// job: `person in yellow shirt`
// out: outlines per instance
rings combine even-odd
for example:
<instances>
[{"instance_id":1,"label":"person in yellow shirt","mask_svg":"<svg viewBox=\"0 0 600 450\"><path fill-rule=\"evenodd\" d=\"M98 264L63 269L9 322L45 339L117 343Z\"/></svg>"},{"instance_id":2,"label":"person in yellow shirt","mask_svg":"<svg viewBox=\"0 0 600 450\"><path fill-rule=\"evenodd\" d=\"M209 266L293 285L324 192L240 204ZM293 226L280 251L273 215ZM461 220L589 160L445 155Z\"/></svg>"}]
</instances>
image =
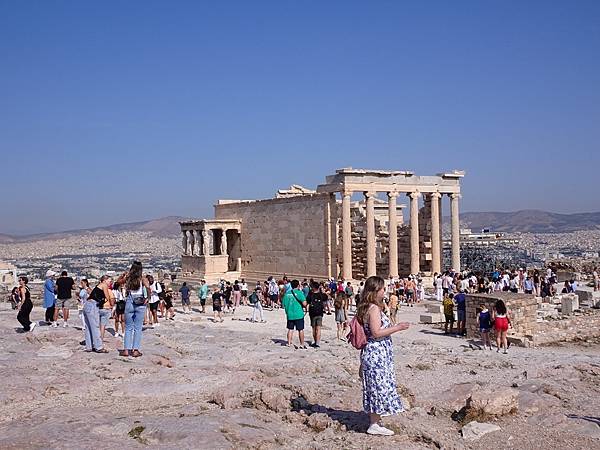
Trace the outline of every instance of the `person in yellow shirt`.
<instances>
[{"instance_id":1,"label":"person in yellow shirt","mask_svg":"<svg viewBox=\"0 0 600 450\"><path fill-rule=\"evenodd\" d=\"M444 297L443 304L444 313L445 317L445 324L444 326L445 334L448 334L448 325L450 325L450 329L449 333L452 334L453 330L454 318L454 306L455 306L452 292L448 296Z\"/></svg>"}]
</instances>

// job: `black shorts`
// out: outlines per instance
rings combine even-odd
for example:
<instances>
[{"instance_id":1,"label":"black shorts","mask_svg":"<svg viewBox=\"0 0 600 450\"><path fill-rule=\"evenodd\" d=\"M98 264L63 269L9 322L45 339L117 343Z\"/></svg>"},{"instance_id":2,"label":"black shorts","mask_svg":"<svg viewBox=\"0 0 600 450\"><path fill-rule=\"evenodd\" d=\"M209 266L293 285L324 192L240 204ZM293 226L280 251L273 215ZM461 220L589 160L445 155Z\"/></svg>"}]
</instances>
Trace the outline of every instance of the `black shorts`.
<instances>
[{"instance_id":1,"label":"black shorts","mask_svg":"<svg viewBox=\"0 0 600 450\"><path fill-rule=\"evenodd\" d=\"M159 306L160 301L158 301L156 302L150 303L148 304L151 311L157 311Z\"/></svg>"},{"instance_id":2,"label":"black shorts","mask_svg":"<svg viewBox=\"0 0 600 450\"><path fill-rule=\"evenodd\" d=\"M126 301L117 301L116 304L116 309L115 311L117 315L121 315L124 314L125 310Z\"/></svg>"},{"instance_id":3,"label":"black shorts","mask_svg":"<svg viewBox=\"0 0 600 450\"><path fill-rule=\"evenodd\" d=\"M171 299L165 299L164 303L167 310L173 308L173 304Z\"/></svg>"},{"instance_id":4,"label":"black shorts","mask_svg":"<svg viewBox=\"0 0 600 450\"><path fill-rule=\"evenodd\" d=\"M290 330L294 330L294 328L299 331L305 330L304 329L304 318L300 318L302 319L291 320L287 320L287 329Z\"/></svg>"},{"instance_id":5,"label":"black shorts","mask_svg":"<svg viewBox=\"0 0 600 450\"><path fill-rule=\"evenodd\" d=\"M200 301L201 306L205 306L206 302L206 298L201 298Z\"/></svg>"},{"instance_id":6,"label":"black shorts","mask_svg":"<svg viewBox=\"0 0 600 450\"><path fill-rule=\"evenodd\" d=\"M445 319L446 323L454 323L454 314L445 314Z\"/></svg>"},{"instance_id":7,"label":"black shorts","mask_svg":"<svg viewBox=\"0 0 600 450\"><path fill-rule=\"evenodd\" d=\"M222 312L222 308L221 305L213 305L213 312Z\"/></svg>"},{"instance_id":8,"label":"black shorts","mask_svg":"<svg viewBox=\"0 0 600 450\"><path fill-rule=\"evenodd\" d=\"M271 302L276 303L278 302L278 296L279 298L278 294L270 294L269 297L271 301Z\"/></svg>"},{"instance_id":9,"label":"black shorts","mask_svg":"<svg viewBox=\"0 0 600 450\"><path fill-rule=\"evenodd\" d=\"M241 296L245 298L246 297L248 296L248 291L246 290L242 290L241 292Z\"/></svg>"}]
</instances>

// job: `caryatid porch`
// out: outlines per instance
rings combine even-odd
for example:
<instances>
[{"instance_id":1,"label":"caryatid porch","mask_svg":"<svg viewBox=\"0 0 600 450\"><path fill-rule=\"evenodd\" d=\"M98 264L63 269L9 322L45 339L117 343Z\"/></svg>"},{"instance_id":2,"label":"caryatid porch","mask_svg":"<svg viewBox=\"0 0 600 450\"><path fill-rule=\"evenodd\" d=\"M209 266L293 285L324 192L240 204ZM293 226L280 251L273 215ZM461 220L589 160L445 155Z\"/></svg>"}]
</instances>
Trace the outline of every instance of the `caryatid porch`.
<instances>
[{"instance_id":1,"label":"caryatid porch","mask_svg":"<svg viewBox=\"0 0 600 450\"><path fill-rule=\"evenodd\" d=\"M389 278L399 278L398 257L397 198L401 195L408 195L410 202L410 274L421 273L421 260L430 260L430 273L442 271L442 198L447 195L451 200L451 226L452 268L460 271L459 224L460 179L464 176L464 172L458 171L430 176L416 176L413 172L397 171L360 170L348 168L337 170L335 175L328 176L325 184L318 186L317 192L340 193L342 197L342 224L341 229L342 252L341 270L343 279L352 279L353 270L352 261L351 196L357 192L364 194L367 225L366 230L366 258L367 276L376 275L376 242L374 202L378 192L386 192L388 199L389 219L388 223L389 241ZM419 222L419 200L422 196L429 206L431 238L426 247L431 249L429 254L421 254L421 240Z\"/></svg>"},{"instance_id":2,"label":"caryatid porch","mask_svg":"<svg viewBox=\"0 0 600 450\"><path fill-rule=\"evenodd\" d=\"M211 219L209 220L195 220L179 222L182 234L182 272L193 274L198 277L213 280L221 278L231 278L226 275L239 276L241 269L241 220L221 220Z\"/></svg>"}]
</instances>

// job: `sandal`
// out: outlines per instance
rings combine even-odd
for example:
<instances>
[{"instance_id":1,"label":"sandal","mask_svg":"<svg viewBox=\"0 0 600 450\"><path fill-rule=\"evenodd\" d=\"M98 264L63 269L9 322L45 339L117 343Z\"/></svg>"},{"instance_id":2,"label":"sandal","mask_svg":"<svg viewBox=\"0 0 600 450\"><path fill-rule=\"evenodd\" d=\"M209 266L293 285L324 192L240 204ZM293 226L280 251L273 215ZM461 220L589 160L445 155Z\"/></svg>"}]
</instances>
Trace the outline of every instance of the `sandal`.
<instances>
[{"instance_id":1,"label":"sandal","mask_svg":"<svg viewBox=\"0 0 600 450\"><path fill-rule=\"evenodd\" d=\"M99 350L94 350L95 353L109 353L109 351L107 349L103 348Z\"/></svg>"},{"instance_id":2,"label":"sandal","mask_svg":"<svg viewBox=\"0 0 600 450\"><path fill-rule=\"evenodd\" d=\"M138 350L133 350L132 355L130 356L137 357L141 357L143 354Z\"/></svg>"},{"instance_id":3,"label":"sandal","mask_svg":"<svg viewBox=\"0 0 600 450\"><path fill-rule=\"evenodd\" d=\"M124 357L129 357L130 355L128 350L119 350L119 356Z\"/></svg>"}]
</instances>

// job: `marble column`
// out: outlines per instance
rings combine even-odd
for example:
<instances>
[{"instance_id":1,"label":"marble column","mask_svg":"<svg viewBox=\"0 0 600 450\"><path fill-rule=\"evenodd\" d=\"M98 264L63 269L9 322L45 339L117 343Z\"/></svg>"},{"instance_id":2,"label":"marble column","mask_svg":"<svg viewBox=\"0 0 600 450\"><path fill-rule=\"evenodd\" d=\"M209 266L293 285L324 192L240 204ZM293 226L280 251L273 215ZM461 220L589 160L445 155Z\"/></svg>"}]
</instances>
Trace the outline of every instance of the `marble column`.
<instances>
[{"instance_id":1,"label":"marble column","mask_svg":"<svg viewBox=\"0 0 600 450\"><path fill-rule=\"evenodd\" d=\"M351 223L351 199L352 191L343 191L342 194L342 276L344 280L348 280L352 279L352 246Z\"/></svg>"},{"instance_id":2,"label":"marble column","mask_svg":"<svg viewBox=\"0 0 600 450\"><path fill-rule=\"evenodd\" d=\"M443 248L443 232L442 234L443 228L443 195L440 195L440 198L438 199L439 207L439 224L440 246L440 266L441 270L444 270L444 262L443 255L444 255Z\"/></svg>"},{"instance_id":3,"label":"marble column","mask_svg":"<svg viewBox=\"0 0 600 450\"><path fill-rule=\"evenodd\" d=\"M432 252L431 268L432 276L435 272L440 273L441 269L440 252L440 247L441 243L440 238L440 221L439 200L441 197L440 193L435 192L430 194L431 216L431 254Z\"/></svg>"},{"instance_id":4,"label":"marble column","mask_svg":"<svg viewBox=\"0 0 600 450\"><path fill-rule=\"evenodd\" d=\"M184 255L187 255L188 246L187 231L183 230L182 231L182 251Z\"/></svg>"},{"instance_id":5,"label":"marble column","mask_svg":"<svg viewBox=\"0 0 600 450\"><path fill-rule=\"evenodd\" d=\"M221 246L221 255L227 255L227 242L226 229L222 229Z\"/></svg>"},{"instance_id":6,"label":"marble column","mask_svg":"<svg viewBox=\"0 0 600 450\"><path fill-rule=\"evenodd\" d=\"M188 243L189 245L189 255L191 256L195 256L195 234L194 230L190 230L189 233Z\"/></svg>"},{"instance_id":7,"label":"marble column","mask_svg":"<svg viewBox=\"0 0 600 450\"><path fill-rule=\"evenodd\" d=\"M375 192L365 192L366 206L367 236L367 277L376 275L376 247L375 224L375 217L374 206Z\"/></svg>"},{"instance_id":8,"label":"marble column","mask_svg":"<svg viewBox=\"0 0 600 450\"><path fill-rule=\"evenodd\" d=\"M397 279L399 275L398 272L398 255L397 214L397 198L399 194L396 192L388 192L388 207L389 219L388 224L389 246L389 274L390 278Z\"/></svg>"},{"instance_id":9,"label":"marble column","mask_svg":"<svg viewBox=\"0 0 600 450\"><path fill-rule=\"evenodd\" d=\"M456 272L460 271L460 233L459 210L459 202L460 194L450 194L451 202L451 241L452 263L452 267Z\"/></svg>"},{"instance_id":10,"label":"marble column","mask_svg":"<svg viewBox=\"0 0 600 450\"><path fill-rule=\"evenodd\" d=\"M205 257L210 255L210 242L209 231L205 229L201 230L202 236L203 253Z\"/></svg>"},{"instance_id":11,"label":"marble column","mask_svg":"<svg viewBox=\"0 0 600 450\"><path fill-rule=\"evenodd\" d=\"M419 209L418 201L421 193L413 192L409 194L410 200L411 198L410 205L410 262L411 260L410 268L411 274L416 274L420 272L419 225L418 221Z\"/></svg>"}]
</instances>

